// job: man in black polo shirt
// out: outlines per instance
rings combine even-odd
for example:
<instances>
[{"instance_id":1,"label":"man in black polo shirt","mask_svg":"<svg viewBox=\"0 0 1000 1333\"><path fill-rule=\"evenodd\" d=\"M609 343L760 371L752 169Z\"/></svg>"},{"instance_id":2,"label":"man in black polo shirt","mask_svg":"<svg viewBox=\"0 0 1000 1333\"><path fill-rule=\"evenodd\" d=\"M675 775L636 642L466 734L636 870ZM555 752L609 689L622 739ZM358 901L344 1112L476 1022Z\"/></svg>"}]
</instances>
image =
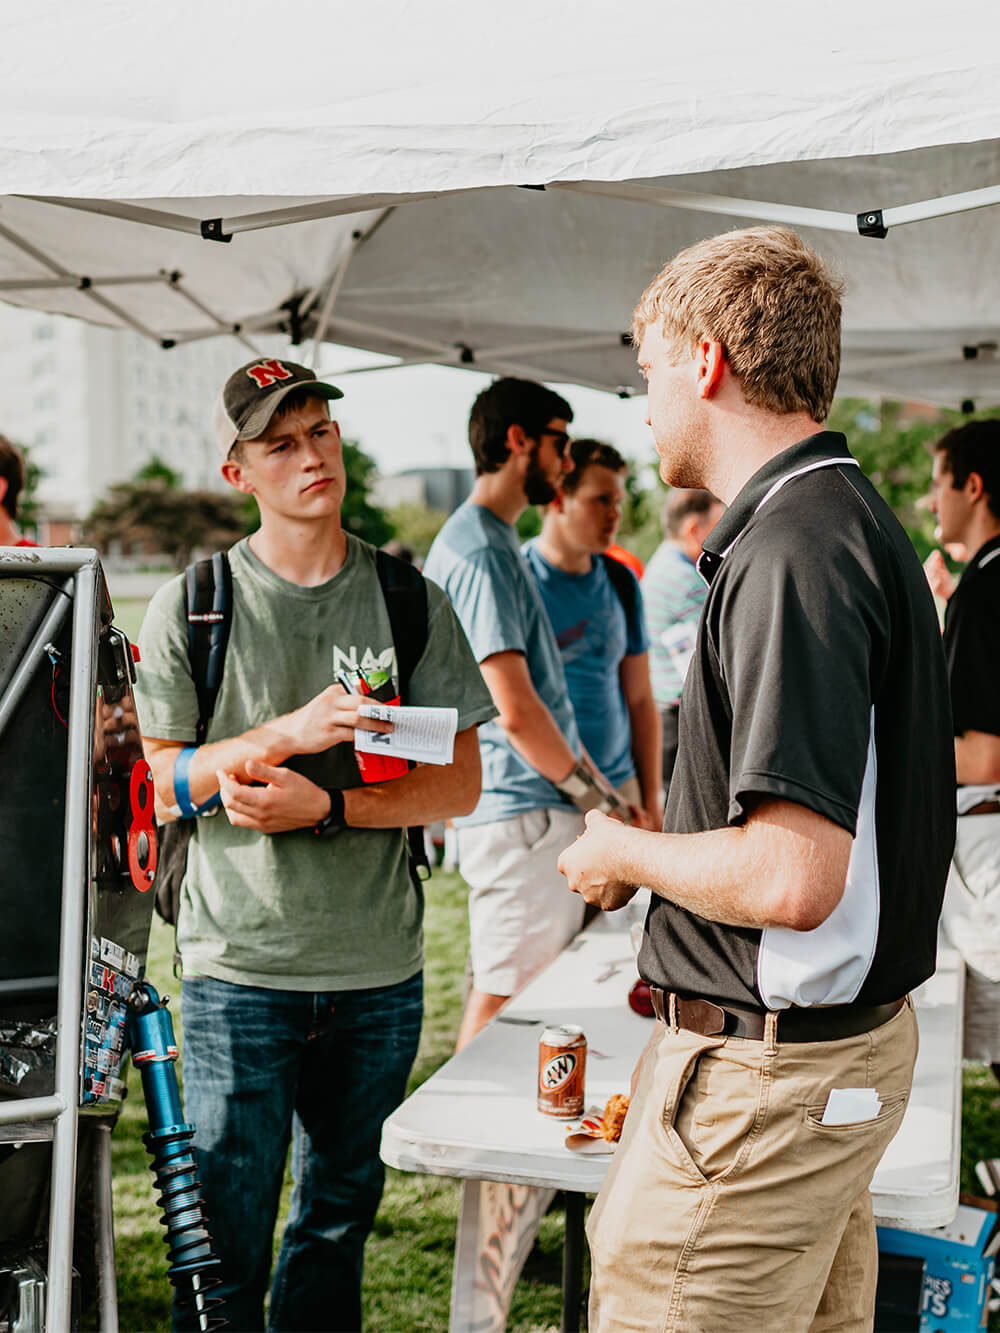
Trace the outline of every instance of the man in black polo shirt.
<instances>
[{"instance_id":1,"label":"man in black polo shirt","mask_svg":"<svg viewBox=\"0 0 1000 1333\"><path fill-rule=\"evenodd\" d=\"M620 906L644 883L654 894L639 961L661 1017L644 1054L622 1141L589 1222L593 1272L590 1328L713 1333L725 1329L781 1333L871 1328L876 1257L868 1184L903 1115L916 1051L916 1025L907 993L934 970L937 921L953 842L953 751L943 655L930 593L907 537L836 434L822 431L839 371L840 290L818 257L784 227L765 227L705 240L682 253L653 280L636 309L632 328L649 388L648 419L668 484L708 489L728 505L698 565L710 587L680 705L679 751L662 834L643 832L596 816L559 862L573 889L605 908Z\"/></svg>"},{"instance_id":2,"label":"man in black polo shirt","mask_svg":"<svg viewBox=\"0 0 1000 1333\"><path fill-rule=\"evenodd\" d=\"M972 557L949 599L945 616L944 641L952 703L959 813L954 865L962 882L949 892L945 918L950 936L966 961L964 1056L990 1064L1000 1080L1000 831L1000 688L997 681L1000 658L1000 420L981 420L948 432L935 446L929 506L937 519L937 539L944 544L960 543Z\"/></svg>"}]
</instances>

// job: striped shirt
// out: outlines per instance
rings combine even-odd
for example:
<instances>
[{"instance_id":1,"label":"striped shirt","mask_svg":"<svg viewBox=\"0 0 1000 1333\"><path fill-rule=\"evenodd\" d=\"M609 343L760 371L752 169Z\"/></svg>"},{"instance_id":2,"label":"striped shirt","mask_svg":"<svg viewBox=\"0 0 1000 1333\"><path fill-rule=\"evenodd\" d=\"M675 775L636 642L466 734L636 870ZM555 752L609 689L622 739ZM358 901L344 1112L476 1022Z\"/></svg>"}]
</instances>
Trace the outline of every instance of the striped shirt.
<instances>
[{"instance_id":1,"label":"striped shirt","mask_svg":"<svg viewBox=\"0 0 1000 1333\"><path fill-rule=\"evenodd\" d=\"M659 546L648 563L640 585L642 593L650 642L649 656L653 694L658 706L665 707L679 703L686 667L694 647L697 625L708 588L694 565L677 546L666 540Z\"/></svg>"}]
</instances>

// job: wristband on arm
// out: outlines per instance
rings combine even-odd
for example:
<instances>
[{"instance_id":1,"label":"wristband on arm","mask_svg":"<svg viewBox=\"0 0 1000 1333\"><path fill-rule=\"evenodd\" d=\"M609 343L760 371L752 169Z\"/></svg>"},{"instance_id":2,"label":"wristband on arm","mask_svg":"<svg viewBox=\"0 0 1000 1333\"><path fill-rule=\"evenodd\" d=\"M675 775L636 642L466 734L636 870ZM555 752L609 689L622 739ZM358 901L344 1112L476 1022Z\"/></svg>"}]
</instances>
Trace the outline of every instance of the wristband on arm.
<instances>
[{"instance_id":1,"label":"wristband on arm","mask_svg":"<svg viewBox=\"0 0 1000 1333\"><path fill-rule=\"evenodd\" d=\"M585 813L595 809L609 815L618 815L627 821L630 815L629 807L612 788L601 783L596 776L582 761L578 761L566 778L554 784L558 790L568 797L580 811Z\"/></svg>"},{"instance_id":2,"label":"wristband on arm","mask_svg":"<svg viewBox=\"0 0 1000 1333\"><path fill-rule=\"evenodd\" d=\"M200 806L195 806L192 800L189 784L189 771L192 758L198 747L188 746L182 749L177 756L173 770L173 782L176 805L180 812L181 818L190 818L214 813L221 804L221 794L217 792Z\"/></svg>"},{"instance_id":3,"label":"wristband on arm","mask_svg":"<svg viewBox=\"0 0 1000 1333\"><path fill-rule=\"evenodd\" d=\"M345 804L343 791L335 788L325 788L330 801L330 811L322 820L313 827L312 831L315 836L322 838L328 838L334 836L347 826L345 814Z\"/></svg>"}]
</instances>

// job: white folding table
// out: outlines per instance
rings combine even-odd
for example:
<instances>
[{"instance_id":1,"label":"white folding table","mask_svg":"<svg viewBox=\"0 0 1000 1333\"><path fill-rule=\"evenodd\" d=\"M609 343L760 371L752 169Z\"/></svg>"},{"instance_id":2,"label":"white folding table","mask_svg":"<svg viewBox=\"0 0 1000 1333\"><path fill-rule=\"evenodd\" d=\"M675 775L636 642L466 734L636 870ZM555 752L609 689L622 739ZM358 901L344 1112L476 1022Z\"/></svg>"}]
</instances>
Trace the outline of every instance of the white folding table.
<instances>
[{"instance_id":1,"label":"white folding table","mask_svg":"<svg viewBox=\"0 0 1000 1333\"><path fill-rule=\"evenodd\" d=\"M464 1181L454 1271L450 1333L497 1333L504 1328L512 1288L553 1190L567 1191L563 1330L578 1329L585 1197L600 1189L610 1157L577 1154L565 1147L565 1123L537 1113L535 1095L539 1035L543 1024L581 1024L588 1039L587 1104L601 1107L614 1092L627 1092L635 1063L652 1030L652 1022L629 1009L626 994L636 975L628 927L645 916L642 899L619 912L599 918L581 934L460 1053L443 1065L386 1121L382 1141L383 1161L402 1170L459 1177ZM961 1021L963 972L955 951L941 946L936 975L914 994L921 1043L910 1103L900 1129L877 1170L871 1189L878 1224L923 1229L947 1224L957 1210L961 1093Z\"/></svg>"}]
</instances>

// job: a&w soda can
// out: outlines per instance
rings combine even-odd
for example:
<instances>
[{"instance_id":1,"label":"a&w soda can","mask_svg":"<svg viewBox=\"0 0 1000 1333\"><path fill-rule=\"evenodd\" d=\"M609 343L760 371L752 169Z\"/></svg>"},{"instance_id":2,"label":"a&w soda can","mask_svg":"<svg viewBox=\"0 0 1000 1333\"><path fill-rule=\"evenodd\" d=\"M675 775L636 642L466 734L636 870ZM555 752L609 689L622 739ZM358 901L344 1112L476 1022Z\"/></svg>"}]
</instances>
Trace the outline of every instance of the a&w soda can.
<instances>
[{"instance_id":1,"label":"a&w soda can","mask_svg":"<svg viewBox=\"0 0 1000 1333\"><path fill-rule=\"evenodd\" d=\"M583 1114L587 1044L581 1027L573 1025L546 1027L541 1034L539 1046L539 1066L537 1090L537 1107L540 1112L558 1118L575 1118Z\"/></svg>"}]
</instances>

